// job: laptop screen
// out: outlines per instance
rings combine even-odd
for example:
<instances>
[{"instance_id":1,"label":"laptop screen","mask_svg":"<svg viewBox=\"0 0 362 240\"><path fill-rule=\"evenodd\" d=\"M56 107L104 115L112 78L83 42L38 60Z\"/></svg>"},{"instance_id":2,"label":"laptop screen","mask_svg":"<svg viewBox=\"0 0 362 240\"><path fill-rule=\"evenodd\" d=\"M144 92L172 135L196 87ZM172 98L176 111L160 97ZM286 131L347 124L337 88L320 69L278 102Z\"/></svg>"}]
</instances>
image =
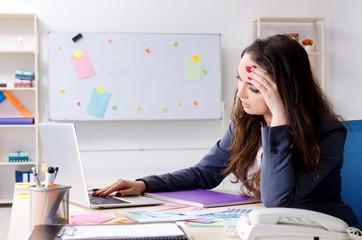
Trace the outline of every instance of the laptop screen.
<instances>
[{"instance_id":1,"label":"laptop screen","mask_svg":"<svg viewBox=\"0 0 362 240\"><path fill-rule=\"evenodd\" d=\"M46 158L47 166L58 167L59 171L55 180L55 184L69 185L71 186L70 193L70 201L85 206L89 206L89 202L84 172L74 125L71 123L39 123L40 139L44 156Z\"/></svg>"}]
</instances>

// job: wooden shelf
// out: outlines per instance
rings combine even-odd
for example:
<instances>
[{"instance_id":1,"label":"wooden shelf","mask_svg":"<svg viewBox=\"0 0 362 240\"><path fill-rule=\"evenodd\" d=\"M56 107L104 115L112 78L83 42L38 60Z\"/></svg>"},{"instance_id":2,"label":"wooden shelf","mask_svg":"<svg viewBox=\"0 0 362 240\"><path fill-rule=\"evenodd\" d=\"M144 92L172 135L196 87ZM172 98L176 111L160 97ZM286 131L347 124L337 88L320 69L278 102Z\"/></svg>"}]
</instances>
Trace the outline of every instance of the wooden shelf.
<instances>
[{"instance_id":1,"label":"wooden shelf","mask_svg":"<svg viewBox=\"0 0 362 240\"><path fill-rule=\"evenodd\" d=\"M32 55L31 54L35 55L36 53L35 49L34 51L16 51L8 50L10 51L4 50L0 50L0 54L17 55L30 55L28 54Z\"/></svg>"},{"instance_id":2,"label":"wooden shelf","mask_svg":"<svg viewBox=\"0 0 362 240\"><path fill-rule=\"evenodd\" d=\"M325 85L325 56L324 51L325 34L324 17L264 17L262 16L257 18L252 21L252 42L257 38L262 38L262 30L264 23L267 24L267 29L271 32L271 29L275 30L275 34L285 34L285 32L278 32L278 30L283 29L283 26L289 26L297 27L291 33L297 33L298 26L301 27L299 24L304 24L304 26L312 32L310 37L315 43L316 48L317 52L309 52L307 55L313 59L311 63L315 71L318 75L318 78L320 82L321 88L324 89ZM302 39L299 39L300 44Z\"/></svg>"},{"instance_id":3,"label":"wooden shelf","mask_svg":"<svg viewBox=\"0 0 362 240\"><path fill-rule=\"evenodd\" d=\"M0 162L1 167L2 166L6 166L19 165L36 165L37 163L33 161L28 161L30 162Z\"/></svg>"},{"instance_id":4,"label":"wooden shelf","mask_svg":"<svg viewBox=\"0 0 362 240\"><path fill-rule=\"evenodd\" d=\"M1 83L6 83L8 87L1 87L0 91L10 91L19 102L33 115L36 120L34 124L0 124L0 142L1 146L0 150L0 154L2 161L0 161L0 185L1 191L0 204L5 203L11 203L14 189L7 186L15 184L14 177L16 171L27 171L31 165L39 167L39 138L37 122L39 118L38 99L38 82L39 78L38 59L38 35L37 18L36 14L28 13L21 14L19 13L12 14L6 13L0 13L0 56L1 60L0 73ZM30 71L35 73L35 78L33 81L33 87L27 88L14 88L15 71L22 71ZM0 104L0 118L17 117L24 117L11 102L6 100ZM8 152L21 151L29 153L29 162L8 162ZM24 40L18 40L21 35Z\"/></svg>"},{"instance_id":5,"label":"wooden shelf","mask_svg":"<svg viewBox=\"0 0 362 240\"><path fill-rule=\"evenodd\" d=\"M0 124L0 128L34 128L35 130L36 126L35 124L34 124Z\"/></svg>"},{"instance_id":6,"label":"wooden shelf","mask_svg":"<svg viewBox=\"0 0 362 240\"><path fill-rule=\"evenodd\" d=\"M0 198L0 204L12 204L12 198Z\"/></svg>"},{"instance_id":7,"label":"wooden shelf","mask_svg":"<svg viewBox=\"0 0 362 240\"><path fill-rule=\"evenodd\" d=\"M271 22L278 23L276 22L285 23L313 23L324 20L324 18L320 17L290 17L292 18L286 17L260 17L254 20L254 22L255 22L259 20L261 22L266 22L273 23Z\"/></svg>"}]
</instances>

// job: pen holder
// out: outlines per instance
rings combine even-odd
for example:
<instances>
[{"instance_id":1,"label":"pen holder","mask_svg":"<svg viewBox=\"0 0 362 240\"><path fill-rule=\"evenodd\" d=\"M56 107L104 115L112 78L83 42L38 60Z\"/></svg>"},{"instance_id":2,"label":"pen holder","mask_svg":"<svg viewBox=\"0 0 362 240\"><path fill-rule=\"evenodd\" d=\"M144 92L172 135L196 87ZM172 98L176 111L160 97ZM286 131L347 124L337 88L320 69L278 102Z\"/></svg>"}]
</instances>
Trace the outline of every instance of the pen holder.
<instances>
[{"instance_id":1,"label":"pen holder","mask_svg":"<svg viewBox=\"0 0 362 240\"><path fill-rule=\"evenodd\" d=\"M44 225L65 224L69 224L69 190L71 186L62 185L58 185L55 187L49 188L41 187L37 187L34 185L28 187L30 191L30 230L36 225Z\"/></svg>"}]
</instances>

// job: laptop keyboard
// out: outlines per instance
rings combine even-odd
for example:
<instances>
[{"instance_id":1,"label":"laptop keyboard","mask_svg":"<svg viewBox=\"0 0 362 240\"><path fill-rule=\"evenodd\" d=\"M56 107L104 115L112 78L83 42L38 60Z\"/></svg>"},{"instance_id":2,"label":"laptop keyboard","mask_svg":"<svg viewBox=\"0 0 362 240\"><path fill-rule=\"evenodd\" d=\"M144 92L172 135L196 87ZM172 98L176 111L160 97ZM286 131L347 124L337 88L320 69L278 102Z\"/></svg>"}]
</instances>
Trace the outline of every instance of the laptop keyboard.
<instances>
[{"instance_id":1,"label":"laptop keyboard","mask_svg":"<svg viewBox=\"0 0 362 240\"><path fill-rule=\"evenodd\" d=\"M89 195L90 203L94 205L105 204L117 204L128 203L130 202L126 201L115 198L111 196L107 196L103 197L97 196L92 195L92 193L89 193Z\"/></svg>"}]
</instances>

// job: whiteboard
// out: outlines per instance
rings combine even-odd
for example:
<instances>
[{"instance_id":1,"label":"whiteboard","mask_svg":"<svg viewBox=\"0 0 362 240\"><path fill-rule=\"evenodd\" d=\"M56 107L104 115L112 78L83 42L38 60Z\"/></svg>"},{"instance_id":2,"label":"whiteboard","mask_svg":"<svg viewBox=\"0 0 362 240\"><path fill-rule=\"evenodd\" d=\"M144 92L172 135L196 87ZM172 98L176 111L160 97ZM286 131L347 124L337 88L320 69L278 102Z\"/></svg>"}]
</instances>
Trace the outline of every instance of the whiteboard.
<instances>
[{"instance_id":1,"label":"whiteboard","mask_svg":"<svg viewBox=\"0 0 362 240\"><path fill-rule=\"evenodd\" d=\"M81 37L75 32L49 32L49 119L54 120L138 120L205 119L221 119L221 57L220 34L177 34L81 33ZM78 40L73 40L78 35Z\"/></svg>"}]
</instances>

